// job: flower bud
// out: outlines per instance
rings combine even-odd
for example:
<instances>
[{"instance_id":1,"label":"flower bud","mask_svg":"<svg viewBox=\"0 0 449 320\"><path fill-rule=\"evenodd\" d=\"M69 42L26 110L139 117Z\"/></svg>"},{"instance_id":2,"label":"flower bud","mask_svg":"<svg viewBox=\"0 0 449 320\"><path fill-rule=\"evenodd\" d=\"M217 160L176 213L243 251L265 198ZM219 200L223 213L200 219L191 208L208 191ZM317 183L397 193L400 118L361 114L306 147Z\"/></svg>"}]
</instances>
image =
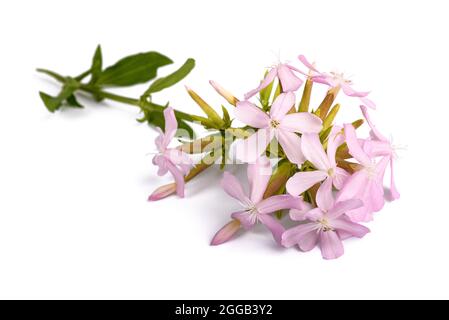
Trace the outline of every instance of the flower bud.
<instances>
[{"instance_id":1,"label":"flower bud","mask_svg":"<svg viewBox=\"0 0 449 320\"><path fill-rule=\"evenodd\" d=\"M236 106L236 105L239 101L237 98L228 91L219 85L219 84L212 80L209 81L211 85L217 92L219 94L224 98L232 105Z\"/></svg>"},{"instance_id":2,"label":"flower bud","mask_svg":"<svg viewBox=\"0 0 449 320\"><path fill-rule=\"evenodd\" d=\"M241 223L237 220L233 220L227 224L220 229L215 235L210 244L213 246L219 245L224 243L231 239L234 234L240 229L241 225Z\"/></svg>"},{"instance_id":3,"label":"flower bud","mask_svg":"<svg viewBox=\"0 0 449 320\"><path fill-rule=\"evenodd\" d=\"M165 185L158 188L149 196L148 201L157 201L167 197L168 196L176 192L176 183L172 183Z\"/></svg>"}]
</instances>

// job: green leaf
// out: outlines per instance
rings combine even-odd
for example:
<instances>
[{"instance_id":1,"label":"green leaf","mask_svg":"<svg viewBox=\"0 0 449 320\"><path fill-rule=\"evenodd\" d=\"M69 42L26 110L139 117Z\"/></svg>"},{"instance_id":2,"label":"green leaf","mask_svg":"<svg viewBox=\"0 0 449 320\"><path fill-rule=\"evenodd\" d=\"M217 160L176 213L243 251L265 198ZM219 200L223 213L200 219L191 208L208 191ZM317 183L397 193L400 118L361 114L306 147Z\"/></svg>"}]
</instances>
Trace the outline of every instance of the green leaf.
<instances>
[{"instance_id":1,"label":"green leaf","mask_svg":"<svg viewBox=\"0 0 449 320\"><path fill-rule=\"evenodd\" d=\"M84 108L84 106L79 103L74 94L71 94L66 100L66 101L69 107L70 106L76 108Z\"/></svg>"},{"instance_id":2,"label":"green leaf","mask_svg":"<svg viewBox=\"0 0 449 320\"><path fill-rule=\"evenodd\" d=\"M91 78L90 83L92 84L96 84L101 74L102 70L102 54L101 47L102 46L98 45L95 52L93 57L90 71L91 75Z\"/></svg>"},{"instance_id":3,"label":"green leaf","mask_svg":"<svg viewBox=\"0 0 449 320\"><path fill-rule=\"evenodd\" d=\"M38 92L41 98L47 108L50 112L54 112L60 108L66 100L68 105L74 107L74 106L76 99L73 94L79 87L79 83L75 80L71 78L67 78L65 83L60 93L55 97L49 95L43 92ZM79 107L79 102L78 105L75 107ZM73 99L70 97L73 96Z\"/></svg>"},{"instance_id":4,"label":"green leaf","mask_svg":"<svg viewBox=\"0 0 449 320\"><path fill-rule=\"evenodd\" d=\"M113 65L105 69L99 76L97 80L97 85L112 86L129 86L141 83L144 83L156 77L158 68L172 63L172 60L165 56L156 52L148 52L132 55L124 58L120 60Z\"/></svg>"},{"instance_id":5,"label":"green leaf","mask_svg":"<svg viewBox=\"0 0 449 320\"><path fill-rule=\"evenodd\" d=\"M55 112L61 105L61 101L57 98L59 97L53 97L43 92L39 92L40 97L42 100L44 104L51 113Z\"/></svg>"},{"instance_id":6,"label":"green leaf","mask_svg":"<svg viewBox=\"0 0 449 320\"><path fill-rule=\"evenodd\" d=\"M63 82L65 81L65 77L53 71L46 69L39 68L35 70L38 72L43 73L53 78L58 81Z\"/></svg>"},{"instance_id":7,"label":"green leaf","mask_svg":"<svg viewBox=\"0 0 449 320\"><path fill-rule=\"evenodd\" d=\"M177 83L187 76L195 66L195 60L190 58L177 70L171 74L165 77L155 80L146 91L143 95L149 95L153 93L158 92L173 85Z\"/></svg>"}]
</instances>

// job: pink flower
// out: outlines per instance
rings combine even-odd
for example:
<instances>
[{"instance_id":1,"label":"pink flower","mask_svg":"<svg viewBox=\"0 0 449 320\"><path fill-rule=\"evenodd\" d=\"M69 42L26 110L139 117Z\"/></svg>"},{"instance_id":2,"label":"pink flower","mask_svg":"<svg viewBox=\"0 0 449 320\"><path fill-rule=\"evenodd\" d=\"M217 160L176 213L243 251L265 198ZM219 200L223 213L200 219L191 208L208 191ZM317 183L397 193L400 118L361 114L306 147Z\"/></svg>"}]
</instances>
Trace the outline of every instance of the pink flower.
<instances>
[{"instance_id":1,"label":"pink flower","mask_svg":"<svg viewBox=\"0 0 449 320\"><path fill-rule=\"evenodd\" d=\"M315 82L325 84L333 88L341 88L346 95L352 97L359 97L363 104L373 109L377 108L374 103L374 102L367 98L369 92L358 92L352 88L352 80L346 79L343 73L336 72L324 73L317 70L314 65L307 60L304 55L300 55L298 58L303 64L313 72L311 78L312 81Z\"/></svg>"},{"instance_id":2,"label":"pink flower","mask_svg":"<svg viewBox=\"0 0 449 320\"><path fill-rule=\"evenodd\" d=\"M153 157L152 164L159 166L158 175L161 176L169 172L173 175L176 183L176 191L179 197L184 197L184 177L189 171L192 165L191 161L187 154L177 149L168 148L169 144L176 134L177 128L177 122L174 111L171 107L167 107L164 111L165 125L165 133L159 128L157 128L160 134L156 139L155 142L159 153ZM157 196L153 197L150 196L150 200L160 199Z\"/></svg>"},{"instance_id":3,"label":"pink flower","mask_svg":"<svg viewBox=\"0 0 449 320\"><path fill-rule=\"evenodd\" d=\"M393 163L395 155L394 147L392 146L391 141L384 136L380 133L372 122L366 107L362 105L360 107L365 118L368 124L371 129L370 135L371 139L364 140L363 145L363 149L366 153L372 157L380 156L384 156L388 157L390 166L390 189L392 201L393 200L399 199L400 195L396 187L394 179L393 167Z\"/></svg>"},{"instance_id":4,"label":"pink flower","mask_svg":"<svg viewBox=\"0 0 449 320\"><path fill-rule=\"evenodd\" d=\"M343 201L351 199L361 199L363 202L363 206L354 210L349 211L346 213L354 222L367 221L372 220L372 213L382 209L385 201L384 198L383 179L385 170L389 160L386 156L377 162L374 158L369 156L362 148L359 141L357 139L354 127L347 123L344 128L345 132L346 142L348 146L349 152L361 165L361 169L350 176L343 187L337 195L337 201Z\"/></svg>"},{"instance_id":5,"label":"pink flower","mask_svg":"<svg viewBox=\"0 0 449 320\"><path fill-rule=\"evenodd\" d=\"M303 251L310 251L319 243L323 259L334 259L343 255L344 251L342 240L351 237L355 237L362 238L365 234L369 232L369 229L359 224L352 222L345 214L347 211L355 209L363 205L359 199L354 199L338 202L334 201L331 190L332 184L329 179L322 184L326 187L320 189L317 193L316 201L318 207L311 210L305 214L297 214L292 210L290 213L292 220L306 222L284 232L282 236L282 245L289 247L296 245Z\"/></svg>"},{"instance_id":6,"label":"pink flower","mask_svg":"<svg viewBox=\"0 0 449 320\"><path fill-rule=\"evenodd\" d=\"M302 164L305 160L300 148L300 137L295 133L317 133L321 131L322 127L322 122L320 118L310 113L303 112L286 114L295 105L295 95L291 92L281 94L276 98L271 107L269 115L253 104L247 101L239 102L235 111L235 115L238 120L255 128L259 128L259 130L248 138L244 140L239 140L236 144L236 156L239 160L250 163L254 162L265 150L270 142L275 137L282 147L288 159L293 163Z\"/></svg>"},{"instance_id":7,"label":"pink flower","mask_svg":"<svg viewBox=\"0 0 449 320\"><path fill-rule=\"evenodd\" d=\"M271 176L272 170L271 164L267 158L264 156L257 160L255 164L248 165L247 174L250 187L249 195L244 191L242 186L235 176L225 171L223 177L221 184L226 193L238 201L242 207L242 210L232 213L231 217L240 222L243 227L247 230L251 229L255 224L259 222L265 225L271 232L275 240L280 244L282 232L284 232L284 228L280 222L275 218L271 214L279 210L295 208L299 209L303 208L303 202L301 198L288 195L277 195L264 199L263 196ZM228 240L235 232L235 224L228 224L217 233L212 241L212 244L220 244Z\"/></svg>"},{"instance_id":8,"label":"pink flower","mask_svg":"<svg viewBox=\"0 0 449 320\"><path fill-rule=\"evenodd\" d=\"M302 152L306 159L312 163L317 170L315 171L308 171L298 172L287 181L286 187L288 192L292 195L299 195L314 185L325 180L330 180L336 189L341 189L346 179L349 175L346 171L336 166L335 154L337 149L344 141L344 137L341 133L341 127L334 126L329 136L327 150L327 154L325 151L320 141L318 134L303 134L301 140L301 146Z\"/></svg>"},{"instance_id":9,"label":"pink flower","mask_svg":"<svg viewBox=\"0 0 449 320\"><path fill-rule=\"evenodd\" d=\"M293 71L303 73L292 66L288 64L279 63L277 66L272 67L264 79L263 79L258 87L245 94L245 100L248 100L261 90L268 86L275 78L277 76L281 84L283 92L289 92L296 91L303 84L303 80L299 78L295 75Z\"/></svg>"}]
</instances>

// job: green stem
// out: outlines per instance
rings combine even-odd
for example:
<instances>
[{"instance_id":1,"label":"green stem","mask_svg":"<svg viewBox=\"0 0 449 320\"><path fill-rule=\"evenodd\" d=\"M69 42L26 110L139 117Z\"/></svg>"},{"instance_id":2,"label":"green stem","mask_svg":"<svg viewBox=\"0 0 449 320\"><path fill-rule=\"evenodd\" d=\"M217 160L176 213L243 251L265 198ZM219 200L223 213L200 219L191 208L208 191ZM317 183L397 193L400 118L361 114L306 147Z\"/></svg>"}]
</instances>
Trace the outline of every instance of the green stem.
<instances>
[{"instance_id":1,"label":"green stem","mask_svg":"<svg viewBox=\"0 0 449 320\"><path fill-rule=\"evenodd\" d=\"M92 94L92 95L107 99L125 104L137 107L148 112L163 112L165 107L143 99L136 99L119 95L109 92L98 89L91 85L87 84L79 83L79 90ZM50 70L44 69L37 69L38 72L44 73L52 77L63 84L67 82L67 78L57 73ZM187 113L181 111L175 110L175 114L177 119L194 122L194 117ZM73 79L79 82L86 76L90 73L90 70L81 74Z\"/></svg>"},{"instance_id":2,"label":"green stem","mask_svg":"<svg viewBox=\"0 0 449 320\"><path fill-rule=\"evenodd\" d=\"M82 84L81 83L80 90L93 94L98 94L100 97L118 102L139 107L140 107L140 101L137 99L127 97L118 95L108 92L100 90L98 90L88 85Z\"/></svg>"},{"instance_id":3,"label":"green stem","mask_svg":"<svg viewBox=\"0 0 449 320\"><path fill-rule=\"evenodd\" d=\"M80 89L81 90L88 93L95 94L103 98L137 107L141 109L149 112L156 111L162 112L165 108L164 106L156 104L151 102L133 98L123 96L112 93L94 88L92 86L81 84ZM175 114L177 118L192 122L193 121L192 117L188 114L180 111L175 110Z\"/></svg>"}]
</instances>

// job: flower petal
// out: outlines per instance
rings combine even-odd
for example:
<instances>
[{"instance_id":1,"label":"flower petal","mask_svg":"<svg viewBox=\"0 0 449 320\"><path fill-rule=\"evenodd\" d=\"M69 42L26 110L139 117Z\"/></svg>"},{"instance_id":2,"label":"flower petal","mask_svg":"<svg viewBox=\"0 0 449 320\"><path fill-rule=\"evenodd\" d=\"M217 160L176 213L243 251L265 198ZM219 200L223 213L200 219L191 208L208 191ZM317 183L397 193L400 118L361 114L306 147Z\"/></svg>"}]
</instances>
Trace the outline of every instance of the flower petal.
<instances>
[{"instance_id":1,"label":"flower petal","mask_svg":"<svg viewBox=\"0 0 449 320\"><path fill-rule=\"evenodd\" d=\"M302 221L307 219L306 216L306 215L312 208L312 207L308 202L304 202L303 200L302 207L300 208L291 209L289 212L289 215L292 220L297 221Z\"/></svg>"},{"instance_id":2,"label":"flower petal","mask_svg":"<svg viewBox=\"0 0 449 320\"><path fill-rule=\"evenodd\" d=\"M376 104L371 100L365 97L360 99L363 104L372 109L376 109Z\"/></svg>"},{"instance_id":3,"label":"flower petal","mask_svg":"<svg viewBox=\"0 0 449 320\"><path fill-rule=\"evenodd\" d=\"M332 178L333 180L333 184L337 190L340 190L344 185L348 178L349 178L350 174L342 168L336 167L334 175Z\"/></svg>"},{"instance_id":4,"label":"flower petal","mask_svg":"<svg viewBox=\"0 0 449 320\"><path fill-rule=\"evenodd\" d=\"M304 216L311 221L315 222L323 218L324 214L322 210L319 208L315 208L311 210Z\"/></svg>"},{"instance_id":5,"label":"flower petal","mask_svg":"<svg viewBox=\"0 0 449 320\"><path fill-rule=\"evenodd\" d=\"M167 159L175 165L181 167L181 172L182 170L183 174L187 174L193 164L192 161L188 155L180 150L176 149L167 149L164 154Z\"/></svg>"},{"instance_id":6,"label":"flower petal","mask_svg":"<svg viewBox=\"0 0 449 320\"><path fill-rule=\"evenodd\" d=\"M294 175L287 181L286 186L287 192L292 195L296 196L300 195L307 190L317 183L323 181L328 176L326 172L320 171L308 171L306 172L299 172Z\"/></svg>"},{"instance_id":7,"label":"flower petal","mask_svg":"<svg viewBox=\"0 0 449 320\"><path fill-rule=\"evenodd\" d=\"M365 97L370 93L368 92L359 92L353 89L351 86L346 84L347 85L342 85L342 89L344 93L348 96L353 97L357 97L361 98Z\"/></svg>"},{"instance_id":8,"label":"flower petal","mask_svg":"<svg viewBox=\"0 0 449 320\"><path fill-rule=\"evenodd\" d=\"M235 176L230 173L226 171L223 173L223 177L221 181L221 185L224 190L227 194L241 202L243 204L249 204L249 200L245 193L241 184Z\"/></svg>"},{"instance_id":9,"label":"flower petal","mask_svg":"<svg viewBox=\"0 0 449 320\"><path fill-rule=\"evenodd\" d=\"M336 202L338 202L358 198L361 193L366 188L369 179L366 170L360 170L351 175L346 181L346 182L339 192L337 194L336 198Z\"/></svg>"},{"instance_id":10,"label":"flower petal","mask_svg":"<svg viewBox=\"0 0 449 320\"><path fill-rule=\"evenodd\" d=\"M287 247L291 247L299 243L302 238L310 232L317 230L319 226L315 223L305 223L307 224L302 224L287 230L282 234L282 240L281 242L283 246Z\"/></svg>"},{"instance_id":11,"label":"flower petal","mask_svg":"<svg viewBox=\"0 0 449 320\"><path fill-rule=\"evenodd\" d=\"M337 233L333 231L320 231L320 246L323 259L336 259L344 254L344 250L343 245Z\"/></svg>"},{"instance_id":12,"label":"flower petal","mask_svg":"<svg viewBox=\"0 0 449 320\"><path fill-rule=\"evenodd\" d=\"M168 162L166 158L162 155L158 155L160 154L153 156L152 163L157 166L158 166L158 170L157 175L161 176L165 175L168 171L166 163Z\"/></svg>"},{"instance_id":13,"label":"flower petal","mask_svg":"<svg viewBox=\"0 0 449 320\"><path fill-rule=\"evenodd\" d=\"M184 189L185 185L184 174L173 164L169 161L167 161L166 164L168 170L172 175L175 181L176 185L176 191L178 196L182 198L183 196L184 198Z\"/></svg>"},{"instance_id":14,"label":"flower petal","mask_svg":"<svg viewBox=\"0 0 449 320\"><path fill-rule=\"evenodd\" d=\"M267 214L275 212L279 210L290 209L294 208L298 209L303 207L303 202L301 198L283 194L284 195L278 195L267 198L256 204L257 211L263 214Z\"/></svg>"},{"instance_id":15,"label":"flower petal","mask_svg":"<svg viewBox=\"0 0 449 320\"><path fill-rule=\"evenodd\" d=\"M274 101L271 107L270 112L270 118L274 120L282 120L282 119L287 113L295 104L295 94L291 92L286 92L288 93L283 93L278 96Z\"/></svg>"},{"instance_id":16,"label":"flower petal","mask_svg":"<svg viewBox=\"0 0 449 320\"><path fill-rule=\"evenodd\" d=\"M392 157L390 159L390 191L392 200L396 200L400 198L400 194L397 189L396 186L394 179L394 174L393 163L394 161Z\"/></svg>"},{"instance_id":17,"label":"flower petal","mask_svg":"<svg viewBox=\"0 0 449 320\"><path fill-rule=\"evenodd\" d=\"M352 210L357 209L363 206L364 204L361 200L357 199L350 199L348 200L342 201L335 203L335 205L329 211L327 215L332 219L336 219L345 213Z\"/></svg>"},{"instance_id":18,"label":"flower petal","mask_svg":"<svg viewBox=\"0 0 449 320\"><path fill-rule=\"evenodd\" d=\"M371 160L368 156L362 149L358 141L355 131L354 127L350 124L345 124L344 127L345 136L346 142L348 146L349 152L352 156L364 166L366 166L366 167L371 165Z\"/></svg>"},{"instance_id":19,"label":"flower petal","mask_svg":"<svg viewBox=\"0 0 449 320\"><path fill-rule=\"evenodd\" d=\"M236 158L241 161L249 163L255 163L260 156L266 149L268 145L274 136L274 131L269 129L259 129L258 131L246 139L240 139L235 142L234 148Z\"/></svg>"},{"instance_id":20,"label":"flower petal","mask_svg":"<svg viewBox=\"0 0 449 320\"><path fill-rule=\"evenodd\" d=\"M235 220L233 220L224 226L216 233L211 242L211 245L216 246L214 245L219 245L224 243L231 239L234 234L239 230L241 225L239 221Z\"/></svg>"},{"instance_id":21,"label":"flower petal","mask_svg":"<svg viewBox=\"0 0 449 320\"><path fill-rule=\"evenodd\" d=\"M294 74L289 66L284 64L280 64L277 69L277 72L279 80L280 80L283 92L290 92L295 91L299 89L303 83L303 80L298 77Z\"/></svg>"},{"instance_id":22,"label":"flower petal","mask_svg":"<svg viewBox=\"0 0 449 320\"><path fill-rule=\"evenodd\" d=\"M308 61L304 55L299 55L298 58L300 61L302 63L309 69L317 73L321 73L314 67L314 65Z\"/></svg>"},{"instance_id":23,"label":"flower petal","mask_svg":"<svg viewBox=\"0 0 449 320\"><path fill-rule=\"evenodd\" d=\"M328 76L324 74L319 74L321 75L311 77L311 80L314 82L318 83L325 84L332 87L333 86Z\"/></svg>"},{"instance_id":24,"label":"flower petal","mask_svg":"<svg viewBox=\"0 0 449 320\"><path fill-rule=\"evenodd\" d=\"M332 167L336 166L336 161L335 159L336 151L341 144L343 143L345 138L342 132L342 127L335 125L334 125L331 130L330 134L329 135L327 146L327 156L329 160L329 162Z\"/></svg>"},{"instance_id":25,"label":"flower petal","mask_svg":"<svg viewBox=\"0 0 449 320\"><path fill-rule=\"evenodd\" d=\"M256 162L255 164L248 164L247 174L250 187L250 198L253 203L257 203L261 201L270 179L271 178L272 170L271 164L269 160L266 156L261 156Z\"/></svg>"},{"instance_id":26,"label":"flower petal","mask_svg":"<svg viewBox=\"0 0 449 320\"><path fill-rule=\"evenodd\" d=\"M246 124L256 128L264 128L268 126L270 119L268 115L262 110L252 103L247 101L242 101L237 103L237 107L235 109L235 117L240 121Z\"/></svg>"},{"instance_id":27,"label":"flower petal","mask_svg":"<svg viewBox=\"0 0 449 320\"><path fill-rule=\"evenodd\" d=\"M331 167L329 160L320 141L318 134L310 133L308 134L303 134L301 140L301 148L304 155L306 159L310 161L317 169L327 172Z\"/></svg>"},{"instance_id":28,"label":"flower petal","mask_svg":"<svg viewBox=\"0 0 449 320\"><path fill-rule=\"evenodd\" d=\"M283 232L284 233L285 229L279 221L273 217L269 215L260 215L259 219L261 223L265 225L271 232L276 242L281 245L282 237Z\"/></svg>"},{"instance_id":29,"label":"flower petal","mask_svg":"<svg viewBox=\"0 0 449 320\"><path fill-rule=\"evenodd\" d=\"M332 189L332 181L333 180L328 177L321 185L318 190L316 195L316 199L317 205L321 210L326 211L330 210L333 206L334 205L334 201Z\"/></svg>"},{"instance_id":30,"label":"flower petal","mask_svg":"<svg viewBox=\"0 0 449 320\"><path fill-rule=\"evenodd\" d=\"M332 227L338 231L339 232L341 230L352 235L353 236L359 238L361 238L371 231L366 227L360 224L352 222L349 218L348 218L344 216L332 221Z\"/></svg>"},{"instance_id":31,"label":"flower petal","mask_svg":"<svg viewBox=\"0 0 449 320\"><path fill-rule=\"evenodd\" d=\"M365 119L368 125L371 129L373 133L377 140L384 141L388 141L388 139L380 133L380 132L376 127L372 121L371 117L369 115L367 107L363 105L361 105L360 108Z\"/></svg>"},{"instance_id":32,"label":"flower petal","mask_svg":"<svg viewBox=\"0 0 449 320\"><path fill-rule=\"evenodd\" d=\"M277 70L276 68L272 68L268 73L265 78L261 81L258 87L250 91L244 95L246 101L252 97L256 94L261 90L268 86L275 78L277 74Z\"/></svg>"},{"instance_id":33,"label":"flower petal","mask_svg":"<svg viewBox=\"0 0 449 320\"><path fill-rule=\"evenodd\" d=\"M164 138L163 136L162 146L164 149L167 148L169 144L174 137L176 133L178 124L175 115L173 108L169 107L166 107L163 113L165 121Z\"/></svg>"},{"instance_id":34,"label":"flower petal","mask_svg":"<svg viewBox=\"0 0 449 320\"><path fill-rule=\"evenodd\" d=\"M301 250L305 252L312 250L316 245L318 241L319 233L316 229L306 234L298 240L298 245Z\"/></svg>"},{"instance_id":35,"label":"flower petal","mask_svg":"<svg viewBox=\"0 0 449 320\"><path fill-rule=\"evenodd\" d=\"M293 113L285 115L283 119L280 122L280 128L287 131L291 132L306 133L319 133L322 128L322 120L318 117L310 113L306 112L301 112L299 113Z\"/></svg>"},{"instance_id":36,"label":"flower petal","mask_svg":"<svg viewBox=\"0 0 449 320\"><path fill-rule=\"evenodd\" d=\"M362 146L365 153L371 157L384 156L389 156L393 154L393 150L391 145L390 142L386 141L374 140L364 140Z\"/></svg>"},{"instance_id":37,"label":"flower petal","mask_svg":"<svg viewBox=\"0 0 449 320\"><path fill-rule=\"evenodd\" d=\"M280 130L276 130L276 137L278 141L282 147L289 161L295 164L300 165L304 164L305 159L302 153L301 148L301 140L299 136L295 133L285 131L278 129Z\"/></svg>"}]
</instances>

